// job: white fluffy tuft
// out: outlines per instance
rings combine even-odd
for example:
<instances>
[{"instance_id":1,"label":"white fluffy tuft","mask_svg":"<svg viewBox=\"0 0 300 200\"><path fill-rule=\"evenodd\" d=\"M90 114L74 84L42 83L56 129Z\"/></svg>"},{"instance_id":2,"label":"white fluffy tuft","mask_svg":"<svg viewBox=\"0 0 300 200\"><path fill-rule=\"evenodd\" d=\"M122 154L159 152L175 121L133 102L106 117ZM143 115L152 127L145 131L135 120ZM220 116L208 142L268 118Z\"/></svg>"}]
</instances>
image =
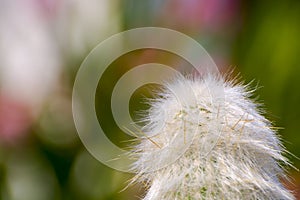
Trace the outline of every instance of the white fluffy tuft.
<instances>
[{"instance_id":1,"label":"white fluffy tuft","mask_svg":"<svg viewBox=\"0 0 300 200\"><path fill-rule=\"evenodd\" d=\"M203 78L186 78L178 77L175 81L165 84L165 89L159 93L157 98L149 102L151 107L147 115L143 120L148 123L143 129L144 137L139 138L139 143L135 146L132 156L137 159L132 167L137 175L133 181L143 182L149 188L143 200L162 200L203 199L207 200L218 199L226 199L230 200L241 199L294 199L293 195L281 184L279 179L285 176L282 166L289 165L288 161L283 155L284 150L270 122L262 116L259 107L249 99L252 93L247 87L230 81L226 81L222 78L211 75Z\"/></svg>"}]
</instances>

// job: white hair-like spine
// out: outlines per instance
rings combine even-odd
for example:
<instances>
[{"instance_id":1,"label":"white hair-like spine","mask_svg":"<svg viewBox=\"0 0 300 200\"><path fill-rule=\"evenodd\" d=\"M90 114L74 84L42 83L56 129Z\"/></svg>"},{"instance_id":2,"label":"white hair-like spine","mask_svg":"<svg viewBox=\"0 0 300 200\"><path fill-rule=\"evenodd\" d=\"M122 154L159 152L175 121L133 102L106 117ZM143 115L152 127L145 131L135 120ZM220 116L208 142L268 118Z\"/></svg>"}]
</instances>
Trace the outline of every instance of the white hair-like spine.
<instances>
[{"instance_id":1,"label":"white hair-like spine","mask_svg":"<svg viewBox=\"0 0 300 200\"><path fill-rule=\"evenodd\" d=\"M140 138L131 155L136 159L132 167L136 174L134 181L143 182L147 187L147 192L143 200L164 200L203 199L207 200L218 199L226 199L230 200L241 199L286 199L290 200L295 198L280 182L279 178L286 178L283 167L290 164L283 154L286 152L276 134L276 130L266 118L262 116L261 109L250 98L253 92L243 85L234 83L237 81L227 81L219 76L209 75L202 78L190 78L178 77L173 81L164 85L165 89L157 94L157 98L150 101L150 108L143 120L146 124L142 131L145 136ZM182 147L182 155L178 153Z\"/></svg>"}]
</instances>

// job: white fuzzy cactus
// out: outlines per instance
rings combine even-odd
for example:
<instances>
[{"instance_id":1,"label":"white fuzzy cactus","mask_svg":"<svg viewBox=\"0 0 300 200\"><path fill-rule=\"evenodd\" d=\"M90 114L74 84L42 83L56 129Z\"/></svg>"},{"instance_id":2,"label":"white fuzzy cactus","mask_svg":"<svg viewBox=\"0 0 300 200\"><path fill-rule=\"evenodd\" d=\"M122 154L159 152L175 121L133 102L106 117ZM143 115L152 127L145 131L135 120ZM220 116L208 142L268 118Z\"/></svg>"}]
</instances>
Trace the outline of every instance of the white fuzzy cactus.
<instances>
[{"instance_id":1,"label":"white fuzzy cactus","mask_svg":"<svg viewBox=\"0 0 300 200\"><path fill-rule=\"evenodd\" d=\"M151 108L143 120L148 124L140 131L145 135L140 138L132 154L136 159L132 168L137 174L133 181L137 181L146 184L147 190L144 200L194 200L203 199L207 200L218 199L226 199L230 200L241 199L277 199L294 199L293 195L282 185L279 179L285 176L282 166L289 165L288 161L283 155L284 149L269 121L261 115L261 111L255 103L248 98L253 94L247 87L227 80L218 76L210 75L203 78L178 78L170 83L165 83L165 89L157 95L156 99L150 101Z\"/></svg>"}]
</instances>

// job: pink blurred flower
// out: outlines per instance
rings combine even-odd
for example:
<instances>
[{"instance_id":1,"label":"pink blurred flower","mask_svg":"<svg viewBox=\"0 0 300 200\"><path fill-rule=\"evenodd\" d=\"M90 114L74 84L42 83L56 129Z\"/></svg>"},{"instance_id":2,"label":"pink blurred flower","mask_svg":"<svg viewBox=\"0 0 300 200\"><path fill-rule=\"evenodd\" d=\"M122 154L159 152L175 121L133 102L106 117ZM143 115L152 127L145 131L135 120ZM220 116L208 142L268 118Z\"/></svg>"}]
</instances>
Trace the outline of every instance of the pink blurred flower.
<instances>
[{"instance_id":1,"label":"pink blurred flower","mask_svg":"<svg viewBox=\"0 0 300 200\"><path fill-rule=\"evenodd\" d=\"M224 28L232 23L238 19L237 17L239 10L239 1L235 0L201 0L203 1L195 0L176 0L167 2L165 9L163 10L165 19L169 18L168 23L172 23L173 22L176 27L181 27L185 29L211 31L217 31Z\"/></svg>"},{"instance_id":2,"label":"pink blurred flower","mask_svg":"<svg viewBox=\"0 0 300 200\"><path fill-rule=\"evenodd\" d=\"M14 144L18 142L26 137L27 129L30 127L32 119L28 108L24 103L8 97L4 96L0 96L0 142L6 144Z\"/></svg>"}]
</instances>

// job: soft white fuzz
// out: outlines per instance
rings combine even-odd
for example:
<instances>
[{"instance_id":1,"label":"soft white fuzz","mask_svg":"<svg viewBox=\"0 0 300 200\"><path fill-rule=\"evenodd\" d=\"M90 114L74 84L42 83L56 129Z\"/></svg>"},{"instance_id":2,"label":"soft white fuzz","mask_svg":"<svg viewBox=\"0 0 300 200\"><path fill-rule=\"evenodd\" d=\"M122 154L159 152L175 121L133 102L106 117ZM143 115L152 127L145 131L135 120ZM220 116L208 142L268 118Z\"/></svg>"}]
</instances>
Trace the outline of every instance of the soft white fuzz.
<instances>
[{"instance_id":1,"label":"soft white fuzz","mask_svg":"<svg viewBox=\"0 0 300 200\"><path fill-rule=\"evenodd\" d=\"M290 164L283 155L285 151L276 135L275 131L268 120L263 117L257 105L249 99L252 91L247 90L247 86L236 84L232 81L226 81L220 77L211 75L204 78L178 78L170 83L165 83L165 89L157 95L156 99L150 101L151 108L143 120L148 123L140 132L145 135L139 139L132 155L137 159L132 168L137 174L134 180L146 184L148 190L143 200L194 200L203 199L207 200L218 199L226 199L230 200L241 199L277 199L294 199L293 195L281 184L279 178L285 178L282 166Z\"/></svg>"}]
</instances>

